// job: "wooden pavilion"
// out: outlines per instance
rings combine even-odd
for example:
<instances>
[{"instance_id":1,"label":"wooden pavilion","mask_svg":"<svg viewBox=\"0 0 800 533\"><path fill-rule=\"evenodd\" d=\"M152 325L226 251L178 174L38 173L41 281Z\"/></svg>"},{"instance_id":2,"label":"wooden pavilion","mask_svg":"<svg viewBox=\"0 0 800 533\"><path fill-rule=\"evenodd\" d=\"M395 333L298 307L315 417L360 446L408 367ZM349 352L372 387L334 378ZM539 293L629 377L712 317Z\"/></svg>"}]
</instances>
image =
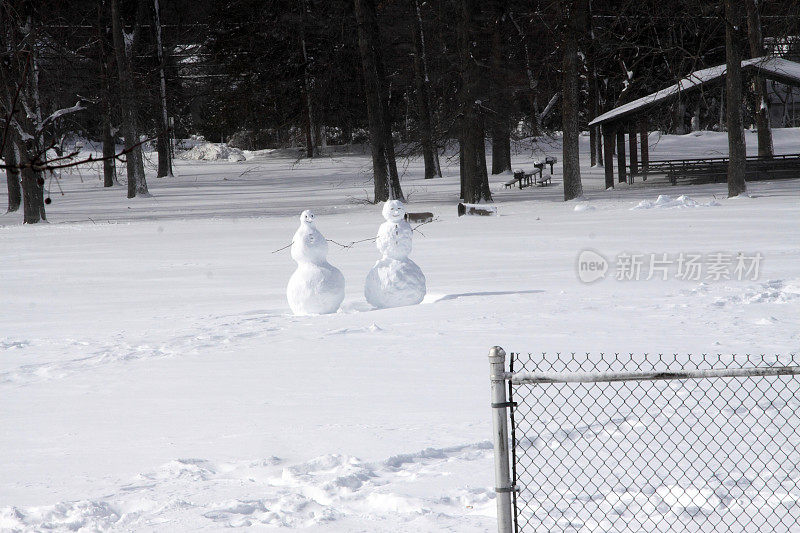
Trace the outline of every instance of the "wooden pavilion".
<instances>
[{"instance_id":1,"label":"wooden pavilion","mask_svg":"<svg viewBox=\"0 0 800 533\"><path fill-rule=\"evenodd\" d=\"M589 123L589 127L601 127L603 137L603 150L606 188L614 186L613 161L616 144L619 183L628 182L625 140L625 134L629 133L630 166L631 175L638 173L640 167L639 154L641 154L641 171L646 178L648 173L666 173L674 183L677 176L698 174L711 175L724 174L727 169L727 158L714 158L650 162L649 158L648 137L649 129L648 114L654 107L664 105L686 93L720 81L726 74L727 68L725 64L696 71L671 86L620 106L600 115ZM776 57L765 56L742 61L742 74L759 76L793 86L800 86L800 63ZM772 169L780 171L790 168L800 170L800 153L789 156L776 156L772 158L748 157L748 171L757 172ZM637 144L637 134L640 140Z\"/></svg>"}]
</instances>

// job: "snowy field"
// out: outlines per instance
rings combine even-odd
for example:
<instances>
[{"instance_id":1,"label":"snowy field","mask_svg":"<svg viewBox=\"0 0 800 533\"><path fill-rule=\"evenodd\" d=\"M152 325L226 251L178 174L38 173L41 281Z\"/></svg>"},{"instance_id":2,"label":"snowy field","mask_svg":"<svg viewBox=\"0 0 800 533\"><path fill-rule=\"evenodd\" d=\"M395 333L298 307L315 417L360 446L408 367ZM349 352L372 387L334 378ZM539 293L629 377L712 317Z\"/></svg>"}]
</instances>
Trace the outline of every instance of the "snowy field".
<instances>
[{"instance_id":1,"label":"snowy field","mask_svg":"<svg viewBox=\"0 0 800 533\"><path fill-rule=\"evenodd\" d=\"M672 187L661 177L604 192L602 171L583 162L584 201L563 203L559 163L552 188L502 189L506 176L491 177L498 217L457 217L458 162L443 160L445 178L425 181L419 159L399 165L410 211L433 211L437 220L417 229L411 256L427 276L428 295L421 305L373 311L363 298L364 279L378 256L373 242L330 247L329 261L345 273L346 298L339 314L305 317L291 316L284 291L295 266L287 248L302 209L314 209L321 233L341 244L374 237L381 221L380 207L362 202L371 192L369 155L359 152L303 161L282 152L260 151L241 162L176 161L176 179L148 179L153 198L125 199L125 188L104 189L95 169L64 175L60 187L50 182L49 224L22 226L20 213L0 217L0 530L127 530L168 531L282 527L321 531L493 531L495 522L487 350L494 345L521 352L793 353L800 340L800 179L750 183L750 198L726 199L726 184ZM586 285L576 275L577 256L587 248L612 261L621 254L762 254L757 279L705 280L661 279L617 281L613 265L605 279ZM651 158L726 155L726 135L706 132L701 135L651 137ZM532 168L532 159L560 153L560 143L516 147L514 167ZM800 130L774 130L776 153L800 152ZM755 133L747 133L748 150L755 151ZM588 154L588 138L581 137L582 154Z\"/></svg>"}]
</instances>

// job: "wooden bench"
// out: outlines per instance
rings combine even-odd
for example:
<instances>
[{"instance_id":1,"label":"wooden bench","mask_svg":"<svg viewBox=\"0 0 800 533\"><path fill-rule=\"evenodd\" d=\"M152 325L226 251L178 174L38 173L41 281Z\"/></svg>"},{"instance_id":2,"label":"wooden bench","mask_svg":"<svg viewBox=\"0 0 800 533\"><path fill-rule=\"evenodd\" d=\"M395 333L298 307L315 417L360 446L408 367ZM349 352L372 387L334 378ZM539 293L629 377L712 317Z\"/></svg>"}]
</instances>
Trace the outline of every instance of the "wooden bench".
<instances>
[{"instance_id":1,"label":"wooden bench","mask_svg":"<svg viewBox=\"0 0 800 533\"><path fill-rule=\"evenodd\" d=\"M504 183L504 188L511 188L518 183L520 183L520 188L522 188L520 178L518 178L516 173L515 173L513 178L509 180Z\"/></svg>"},{"instance_id":2,"label":"wooden bench","mask_svg":"<svg viewBox=\"0 0 800 533\"><path fill-rule=\"evenodd\" d=\"M665 174L672 185L677 185L679 180L695 183L724 182L727 180L727 171L729 159L725 156L717 158L697 158L674 160L654 160L649 162L647 169L642 168L639 174L646 176L650 174ZM800 154L780 154L772 157L750 156L746 158L746 167L745 172L747 180L791 178L800 174Z\"/></svg>"},{"instance_id":3,"label":"wooden bench","mask_svg":"<svg viewBox=\"0 0 800 533\"><path fill-rule=\"evenodd\" d=\"M552 183L550 175L544 176L540 173L540 177L535 182L537 186L547 186L551 184Z\"/></svg>"}]
</instances>

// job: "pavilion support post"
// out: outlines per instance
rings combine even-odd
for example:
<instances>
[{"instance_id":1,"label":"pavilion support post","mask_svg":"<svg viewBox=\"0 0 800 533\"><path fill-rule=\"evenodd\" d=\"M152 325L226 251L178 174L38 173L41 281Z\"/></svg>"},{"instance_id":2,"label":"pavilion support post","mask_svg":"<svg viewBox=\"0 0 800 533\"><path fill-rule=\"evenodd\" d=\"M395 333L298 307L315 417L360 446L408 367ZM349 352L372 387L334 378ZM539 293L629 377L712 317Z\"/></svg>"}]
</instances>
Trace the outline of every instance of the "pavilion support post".
<instances>
[{"instance_id":1,"label":"pavilion support post","mask_svg":"<svg viewBox=\"0 0 800 533\"><path fill-rule=\"evenodd\" d=\"M630 183L634 183L634 176L639 172L638 153L639 152L637 142L637 124L634 122L630 122L628 127L630 158Z\"/></svg>"},{"instance_id":2,"label":"pavilion support post","mask_svg":"<svg viewBox=\"0 0 800 533\"><path fill-rule=\"evenodd\" d=\"M620 124L616 129L617 152L618 166L618 183L627 183L626 166L625 132L624 126Z\"/></svg>"},{"instance_id":3,"label":"pavilion support post","mask_svg":"<svg viewBox=\"0 0 800 533\"><path fill-rule=\"evenodd\" d=\"M602 128L599 125L595 127L597 131L596 138L596 142L595 147L597 155L597 165L601 167L604 166L604 156L603 141L603 137L604 137Z\"/></svg>"},{"instance_id":4,"label":"pavilion support post","mask_svg":"<svg viewBox=\"0 0 800 533\"><path fill-rule=\"evenodd\" d=\"M649 164L649 153L648 124L646 120L641 120L639 123L639 130L641 150L641 163L643 178L645 182L647 179Z\"/></svg>"},{"instance_id":5,"label":"pavilion support post","mask_svg":"<svg viewBox=\"0 0 800 533\"><path fill-rule=\"evenodd\" d=\"M615 131L614 130L613 125L607 123L602 125L603 150L605 181L605 189L614 188L613 164L614 146Z\"/></svg>"}]
</instances>

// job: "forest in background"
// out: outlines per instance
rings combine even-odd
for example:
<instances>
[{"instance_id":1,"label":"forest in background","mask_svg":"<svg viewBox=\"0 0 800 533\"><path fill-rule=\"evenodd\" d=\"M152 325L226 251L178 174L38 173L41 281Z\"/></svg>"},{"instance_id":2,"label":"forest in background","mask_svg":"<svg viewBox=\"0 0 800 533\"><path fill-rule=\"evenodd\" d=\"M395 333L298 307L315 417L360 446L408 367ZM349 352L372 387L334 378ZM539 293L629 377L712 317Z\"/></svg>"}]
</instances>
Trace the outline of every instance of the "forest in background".
<instances>
[{"instance_id":1,"label":"forest in background","mask_svg":"<svg viewBox=\"0 0 800 533\"><path fill-rule=\"evenodd\" d=\"M427 178L440 175L438 158L446 143L458 141L461 166L461 198L468 202L490 201L487 174L511 170L511 140L563 131L566 150L591 119L616 106L662 88L693 71L726 62L726 30L732 30L742 58L750 57L751 11L756 10L763 51L796 59L800 51L800 7L794 0L741 1L739 23L730 22L725 2L708 0L652 1L555 0L541 1L495 0L390 1L362 0L80 0L45 3L27 0L0 1L3 129L3 152L9 187L9 211L24 204L26 223L45 218L41 173L78 162L75 154L60 150L64 139L80 136L102 143L106 185L112 186L124 163L129 197L148 194L141 153L142 140L154 141L159 151L158 177L171 175L169 139L197 134L247 150L303 145L306 157L316 157L327 144L369 143L373 151L374 201L403 197L396 169L396 155L424 155ZM683 133L690 123L703 128L725 128L721 89L700 93L652 119L664 131ZM744 124L753 124L758 107L755 98L746 99ZM565 199L579 195L580 183L569 191L569 158L565 155ZM592 146L601 149L598 131L592 131ZM592 162L602 161L592 149ZM485 143L492 147L488 162Z\"/></svg>"}]
</instances>

